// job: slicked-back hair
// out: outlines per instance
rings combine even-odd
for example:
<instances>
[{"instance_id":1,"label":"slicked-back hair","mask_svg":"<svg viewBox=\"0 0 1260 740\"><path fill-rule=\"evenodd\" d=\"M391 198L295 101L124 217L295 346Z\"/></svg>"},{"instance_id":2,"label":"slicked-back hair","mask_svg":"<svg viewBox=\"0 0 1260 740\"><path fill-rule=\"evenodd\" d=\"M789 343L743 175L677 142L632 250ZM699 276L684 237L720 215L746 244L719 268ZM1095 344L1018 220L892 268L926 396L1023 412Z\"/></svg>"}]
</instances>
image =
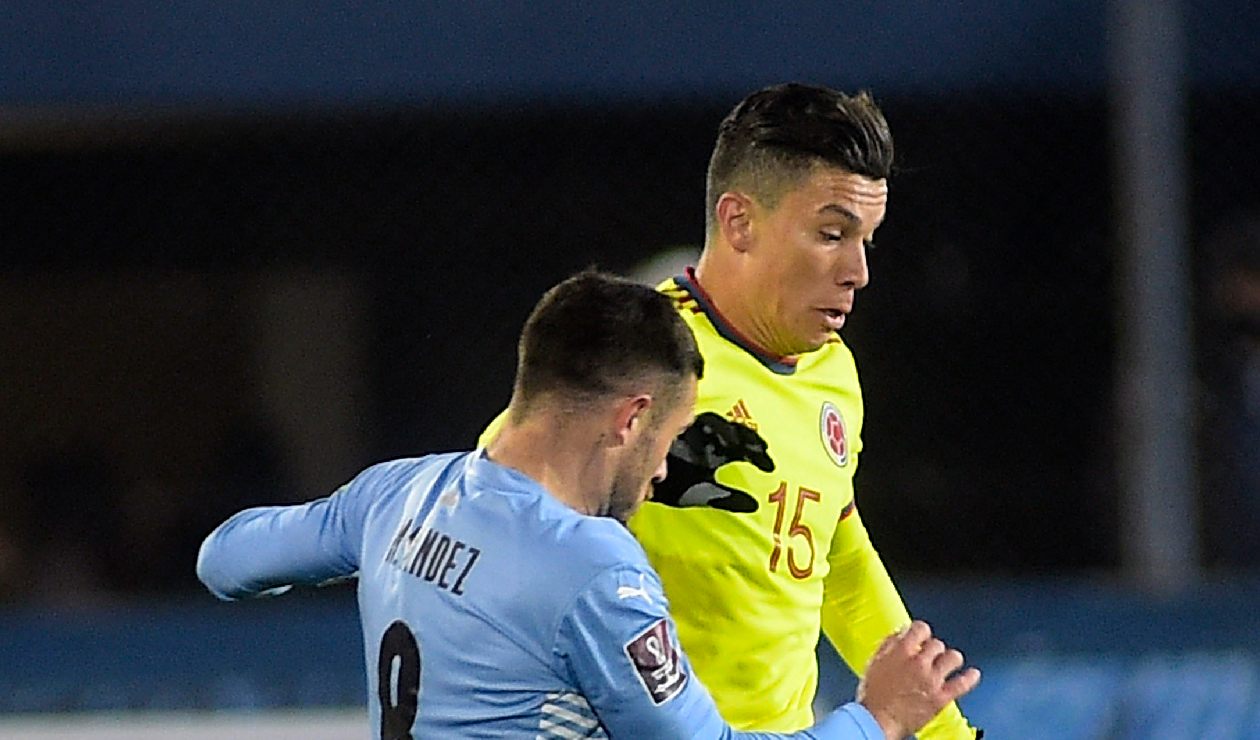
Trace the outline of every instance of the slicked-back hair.
<instances>
[{"instance_id":1,"label":"slicked-back hair","mask_svg":"<svg viewBox=\"0 0 1260 740\"><path fill-rule=\"evenodd\" d=\"M743 191L769 207L775 207L780 197L803 179L817 165L829 166L873 179L886 179L892 174L894 150L890 129L880 109L866 91L850 96L824 87L788 83L757 90L735 106L721 123L706 178L707 228L713 229L717 199L726 191Z\"/></svg>"},{"instance_id":2,"label":"slicked-back hair","mask_svg":"<svg viewBox=\"0 0 1260 740\"><path fill-rule=\"evenodd\" d=\"M518 345L518 361L512 409L512 420L518 420L542 399L561 402L572 408L610 396L628 393L654 392L662 394L666 405L674 404L680 384L703 375L703 361L692 334L667 297L649 287L602 272L587 270L568 278L545 293L527 319Z\"/></svg>"}]
</instances>

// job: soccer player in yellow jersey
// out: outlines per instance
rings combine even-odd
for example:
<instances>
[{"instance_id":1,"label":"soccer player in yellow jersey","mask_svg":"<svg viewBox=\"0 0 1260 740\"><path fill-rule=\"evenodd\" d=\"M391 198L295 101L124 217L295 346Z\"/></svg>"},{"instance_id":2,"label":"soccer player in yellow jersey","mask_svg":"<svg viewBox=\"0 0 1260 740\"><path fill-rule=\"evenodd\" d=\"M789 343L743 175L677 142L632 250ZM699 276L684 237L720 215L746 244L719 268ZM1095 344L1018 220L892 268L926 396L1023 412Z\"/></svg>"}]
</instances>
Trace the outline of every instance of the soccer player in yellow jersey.
<instances>
[{"instance_id":1,"label":"soccer player in yellow jersey","mask_svg":"<svg viewBox=\"0 0 1260 740\"><path fill-rule=\"evenodd\" d=\"M815 648L821 630L855 672L860 672L885 637L909 624L910 618L863 525L854 497L853 478L862 449L863 403L854 358L838 333L869 278L866 251L885 214L894 148L887 122L869 95L848 96L825 88L791 84L759 90L737 105L722 122L707 174L706 244L695 269L660 285L693 331L707 367L699 386L696 423L672 446L668 476L629 524L661 577L685 648L726 719L736 727L791 732L810 725L818 672ZM917 736L923 740L960 740L978 735L952 703Z\"/></svg>"},{"instance_id":2,"label":"soccer player in yellow jersey","mask_svg":"<svg viewBox=\"0 0 1260 740\"><path fill-rule=\"evenodd\" d=\"M791 84L762 89L740 102L722 122L708 169L706 241L697 267L661 285L693 332L707 368L698 390L696 422L671 446L667 475L629 524L661 577L683 645L725 719L738 729L796 731L810 726L818 672L815 648L821 631L855 672L860 674L884 638L910 624L909 615L867 533L855 503L853 478L861 451L862 399L854 358L838 334L869 276L865 252L885 215L894 145L884 116L868 95L847 96L825 88ZM918 734L919 740L963 740L981 736L951 703ZM501 417L482 436L488 442L502 423Z\"/></svg>"}]
</instances>

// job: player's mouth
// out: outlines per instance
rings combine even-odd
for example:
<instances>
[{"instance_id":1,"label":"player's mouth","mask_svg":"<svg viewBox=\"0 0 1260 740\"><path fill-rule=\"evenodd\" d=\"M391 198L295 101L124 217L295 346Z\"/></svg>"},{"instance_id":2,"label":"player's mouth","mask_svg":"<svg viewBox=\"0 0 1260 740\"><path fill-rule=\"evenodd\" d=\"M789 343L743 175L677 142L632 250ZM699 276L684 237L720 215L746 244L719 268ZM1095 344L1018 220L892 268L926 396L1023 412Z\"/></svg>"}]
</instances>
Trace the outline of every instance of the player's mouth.
<instances>
[{"instance_id":1,"label":"player's mouth","mask_svg":"<svg viewBox=\"0 0 1260 740\"><path fill-rule=\"evenodd\" d=\"M835 308L822 308L817 310L822 314L824 322L830 330L837 331L842 328L845 322L847 311Z\"/></svg>"}]
</instances>

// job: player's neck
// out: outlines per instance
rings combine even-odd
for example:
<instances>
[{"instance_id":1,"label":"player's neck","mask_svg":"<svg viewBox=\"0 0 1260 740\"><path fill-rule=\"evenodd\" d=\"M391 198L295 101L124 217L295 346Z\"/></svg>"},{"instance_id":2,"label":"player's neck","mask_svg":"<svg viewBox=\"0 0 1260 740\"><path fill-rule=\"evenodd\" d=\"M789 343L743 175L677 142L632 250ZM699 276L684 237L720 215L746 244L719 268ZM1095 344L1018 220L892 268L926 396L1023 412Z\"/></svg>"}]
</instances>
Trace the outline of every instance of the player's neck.
<instances>
[{"instance_id":1,"label":"player's neck","mask_svg":"<svg viewBox=\"0 0 1260 740\"><path fill-rule=\"evenodd\" d=\"M773 327L759 320L753 307L748 299L748 292L744 280L738 272L745 267L727 255L720 255L722 246L703 250L694 271L695 281L719 315L721 320L730 326L750 349L761 355L773 358L785 358L791 355L776 348L781 344L773 332Z\"/></svg>"},{"instance_id":2,"label":"player's neck","mask_svg":"<svg viewBox=\"0 0 1260 740\"><path fill-rule=\"evenodd\" d=\"M557 419L541 414L514 425L509 423L487 447L487 454L493 462L514 469L530 478L545 489L555 498L581 514L598 515L607 505L607 484L604 480L601 449L598 436L579 421Z\"/></svg>"}]
</instances>

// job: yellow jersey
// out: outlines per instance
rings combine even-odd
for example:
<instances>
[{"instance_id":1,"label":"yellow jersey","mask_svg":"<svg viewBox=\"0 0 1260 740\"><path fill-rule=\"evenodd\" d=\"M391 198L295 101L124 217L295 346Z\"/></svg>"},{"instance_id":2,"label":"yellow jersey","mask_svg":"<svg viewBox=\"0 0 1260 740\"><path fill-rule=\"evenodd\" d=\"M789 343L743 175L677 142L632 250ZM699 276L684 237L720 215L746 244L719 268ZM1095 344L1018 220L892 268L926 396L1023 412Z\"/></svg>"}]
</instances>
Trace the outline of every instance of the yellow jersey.
<instances>
[{"instance_id":1,"label":"yellow jersey","mask_svg":"<svg viewBox=\"0 0 1260 740\"><path fill-rule=\"evenodd\" d=\"M628 522L662 579L683 647L726 720L737 728L789 732L810 726L818 673L815 647L822 631L859 675L883 638L909 623L907 612L871 542L854 505L853 478L861 451L863 405L854 357L837 335L816 351L793 358L777 358L760 351L724 320L690 272L659 285L692 330L705 363L695 412L712 412L758 432L775 467L767 473L746 462L729 463L718 470L716 481L751 495L759 505L754 512L738 513L703 507L681 508L648 501ZM974 734L955 705L949 706L918 735L925 740L972 738Z\"/></svg>"}]
</instances>

